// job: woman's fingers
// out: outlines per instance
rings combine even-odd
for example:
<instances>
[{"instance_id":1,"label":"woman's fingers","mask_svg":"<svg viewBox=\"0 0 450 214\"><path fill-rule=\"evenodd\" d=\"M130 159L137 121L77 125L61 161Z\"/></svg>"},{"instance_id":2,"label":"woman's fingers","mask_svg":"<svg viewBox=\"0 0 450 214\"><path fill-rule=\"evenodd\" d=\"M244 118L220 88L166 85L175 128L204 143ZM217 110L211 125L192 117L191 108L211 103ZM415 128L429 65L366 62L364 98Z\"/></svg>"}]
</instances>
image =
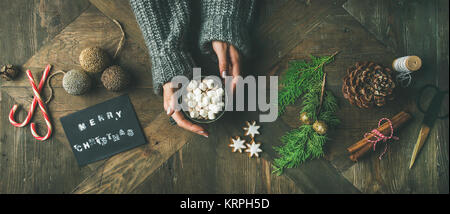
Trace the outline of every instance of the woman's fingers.
<instances>
[{"instance_id":1,"label":"woman's fingers","mask_svg":"<svg viewBox=\"0 0 450 214\"><path fill-rule=\"evenodd\" d=\"M220 41L213 41L212 44L213 49L215 52L218 58L219 69L220 75L224 79L227 74L229 66L228 58L227 54L229 46L228 43Z\"/></svg>"},{"instance_id":2,"label":"woman's fingers","mask_svg":"<svg viewBox=\"0 0 450 214\"><path fill-rule=\"evenodd\" d=\"M176 122L178 126L192 132L196 133L205 137L208 137L208 134L205 129L198 125L196 125L186 120L180 111L176 111L176 100L174 97L175 89L171 87L171 82L164 84L163 89L164 108L166 111L167 115L171 116Z\"/></svg>"},{"instance_id":3,"label":"woman's fingers","mask_svg":"<svg viewBox=\"0 0 450 214\"><path fill-rule=\"evenodd\" d=\"M175 112L175 103L173 98L174 92L174 88L171 88L171 82L167 83L162 87L164 88L163 92L164 108L166 112L167 115L170 116Z\"/></svg>"},{"instance_id":4,"label":"woman's fingers","mask_svg":"<svg viewBox=\"0 0 450 214\"><path fill-rule=\"evenodd\" d=\"M240 66L240 58L239 51L232 45L230 45L229 52L232 70L231 73L233 77L232 88L233 92L235 90L238 79L237 77L241 75Z\"/></svg>"},{"instance_id":5,"label":"woman's fingers","mask_svg":"<svg viewBox=\"0 0 450 214\"><path fill-rule=\"evenodd\" d=\"M208 137L208 134L205 129L198 125L192 123L184 118L184 117L180 111L178 111L172 114L172 117L176 122L178 126L192 132L196 133L205 137Z\"/></svg>"}]
</instances>

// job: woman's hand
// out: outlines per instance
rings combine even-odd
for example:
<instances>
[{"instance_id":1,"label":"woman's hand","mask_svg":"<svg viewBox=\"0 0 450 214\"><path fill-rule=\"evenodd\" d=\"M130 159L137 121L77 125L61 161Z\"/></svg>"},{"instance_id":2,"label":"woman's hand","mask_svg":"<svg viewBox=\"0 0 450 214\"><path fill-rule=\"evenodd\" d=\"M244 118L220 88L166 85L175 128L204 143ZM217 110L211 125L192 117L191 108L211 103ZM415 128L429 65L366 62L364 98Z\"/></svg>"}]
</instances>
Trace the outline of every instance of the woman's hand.
<instances>
[{"instance_id":1,"label":"woman's hand","mask_svg":"<svg viewBox=\"0 0 450 214\"><path fill-rule=\"evenodd\" d=\"M240 76L240 55L237 49L232 45L222 41L212 41L212 47L218 58L219 69L220 75L224 80L226 75L227 76L231 76L233 77L232 86L232 90L234 93L236 86L236 84L238 80L237 77Z\"/></svg>"},{"instance_id":2,"label":"woman's hand","mask_svg":"<svg viewBox=\"0 0 450 214\"><path fill-rule=\"evenodd\" d=\"M185 119L181 111L177 110L175 110L175 106L177 102L177 101L173 95L174 95L177 89L171 87L171 82L167 82L169 83L164 84L163 88L164 108L167 113L167 115L172 117L176 122L178 126L187 130L203 136L208 138L208 134L205 129L198 125L194 124L189 121Z\"/></svg>"}]
</instances>

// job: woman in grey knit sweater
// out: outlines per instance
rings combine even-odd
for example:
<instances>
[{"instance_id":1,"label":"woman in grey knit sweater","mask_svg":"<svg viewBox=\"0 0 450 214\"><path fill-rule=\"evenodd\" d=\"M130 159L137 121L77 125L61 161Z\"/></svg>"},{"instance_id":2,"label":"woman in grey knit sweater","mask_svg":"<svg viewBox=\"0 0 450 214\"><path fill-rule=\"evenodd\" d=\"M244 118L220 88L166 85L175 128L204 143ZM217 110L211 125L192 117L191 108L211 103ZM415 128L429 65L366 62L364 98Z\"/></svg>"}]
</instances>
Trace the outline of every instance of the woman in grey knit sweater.
<instances>
[{"instance_id":1,"label":"woman in grey knit sweater","mask_svg":"<svg viewBox=\"0 0 450 214\"><path fill-rule=\"evenodd\" d=\"M200 126L192 123L185 119L180 111L174 111L175 100L171 97L177 90L172 88L170 82L173 77L179 75L189 76L194 66L194 62L186 46L186 34L193 30L199 30L199 49L206 54L214 54L218 58L220 77L231 76L236 77L240 75L240 59L249 54L249 34L248 29L252 19L255 4L255 0L201 0L201 29L189 29L191 12L190 7L191 2L187 0L130 0L131 6L142 32L151 57L152 67L153 86L156 94L161 94L161 89L164 99L164 108L169 116L173 118L179 126L195 133L208 137L207 131Z\"/></svg>"}]
</instances>

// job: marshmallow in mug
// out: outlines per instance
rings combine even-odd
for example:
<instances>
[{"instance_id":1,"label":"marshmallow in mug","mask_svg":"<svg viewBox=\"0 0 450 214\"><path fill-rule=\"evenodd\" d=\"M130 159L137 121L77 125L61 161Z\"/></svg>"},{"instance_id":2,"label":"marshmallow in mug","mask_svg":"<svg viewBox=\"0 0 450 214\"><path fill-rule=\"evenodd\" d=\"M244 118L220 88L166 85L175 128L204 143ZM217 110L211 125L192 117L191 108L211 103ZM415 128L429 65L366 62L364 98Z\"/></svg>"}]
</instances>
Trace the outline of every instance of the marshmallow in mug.
<instances>
[{"instance_id":1,"label":"marshmallow in mug","mask_svg":"<svg viewBox=\"0 0 450 214\"><path fill-rule=\"evenodd\" d=\"M188 85L187 88L188 93L187 93L185 101L186 101L189 108L189 117L196 119L201 119L214 120L219 112L223 110L224 106L223 98L224 94L224 89L220 88L215 84L213 79L205 79L200 82L196 80L191 80Z\"/></svg>"}]
</instances>

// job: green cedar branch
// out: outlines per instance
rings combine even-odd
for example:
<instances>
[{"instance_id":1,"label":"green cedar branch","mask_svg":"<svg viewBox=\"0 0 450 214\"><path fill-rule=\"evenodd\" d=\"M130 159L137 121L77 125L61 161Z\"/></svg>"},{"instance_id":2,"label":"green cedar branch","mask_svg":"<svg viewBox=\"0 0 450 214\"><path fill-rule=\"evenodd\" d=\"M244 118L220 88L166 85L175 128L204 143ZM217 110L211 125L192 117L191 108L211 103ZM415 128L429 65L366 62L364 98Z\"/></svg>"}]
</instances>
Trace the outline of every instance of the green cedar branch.
<instances>
[{"instance_id":1,"label":"green cedar branch","mask_svg":"<svg viewBox=\"0 0 450 214\"><path fill-rule=\"evenodd\" d=\"M321 120L331 128L339 124L339 120L336 115L338 108L337 100L330 90L324 90L322 105L321 104L321 99L323 80L324 75L323 66L332 61L334 57L337 53L330 56L320 57L311 56L311 62L301 61L291 62L282 81L283 88L280 92L281 96L279 100L280 110L280 115L287 105L294 103L297 99L301 97L302 103L302 109L300 113L306 112L311 121ZM282 174L284 169L296 167L307 160L322 157L324 153L322 148L328 139L327 135L321 135L314 131L312 125L304 124L298 128L290 131L281 137L282 146L274 147L280 156L274 160L273 169L273 173Z\"/></svg>"}]
</instances>

